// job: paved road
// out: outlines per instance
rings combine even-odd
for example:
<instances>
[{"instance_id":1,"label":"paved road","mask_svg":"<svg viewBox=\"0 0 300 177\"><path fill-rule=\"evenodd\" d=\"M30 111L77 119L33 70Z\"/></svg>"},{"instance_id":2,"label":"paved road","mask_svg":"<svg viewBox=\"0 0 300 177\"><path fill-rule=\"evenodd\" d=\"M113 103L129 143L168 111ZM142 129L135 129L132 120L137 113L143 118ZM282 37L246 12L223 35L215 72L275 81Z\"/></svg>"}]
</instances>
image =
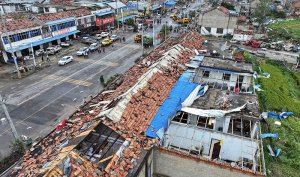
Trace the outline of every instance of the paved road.
<instances>
[{"instance_id":1,"label":"paved road","mask_svg":"<svg viewBox=\"0 0 300 177\"><path fill-rule=\"evenodd\" d=\"M106 78L117 73L122 73L127 70L133 65L135 60L142 54L140 45L134 44L131 39L126 43L116 43L113 48L111 47L106 48L106 53L94 53L87 59L76 57L74 62L63 66L58 66L54 62L50 67L36 73L19 81L14 81L1 88L1 94L7 98L6 104L17 130L19 135L23 134L34 138L38 136L43 136L53 129L60 120L69 116L74 112L76 108L83 103L83 99L100 91L103 88L99 82L99 76L103 74ZM0 151L3 156L9 148L10 143L13 138L10 130L7 125L0 125ZM1 86L6 85L5 83L1 82ZM3 113L0 118L4 117Z\"/></svg>"}]
</instances>

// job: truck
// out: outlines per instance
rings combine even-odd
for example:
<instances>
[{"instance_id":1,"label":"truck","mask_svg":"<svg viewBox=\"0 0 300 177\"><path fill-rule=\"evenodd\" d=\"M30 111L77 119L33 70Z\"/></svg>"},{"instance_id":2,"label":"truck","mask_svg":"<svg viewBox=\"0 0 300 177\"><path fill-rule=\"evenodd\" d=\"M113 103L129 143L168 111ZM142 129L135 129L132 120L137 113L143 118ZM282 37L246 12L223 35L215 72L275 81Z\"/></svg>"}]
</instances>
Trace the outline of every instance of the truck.
<instances>
[{"instance_id":1,"label":"truck","mask_svg":"<svg viewBox=\"0 0 300 177\"><path fill-rule=\"evenodd\" d=\"M250 46L254 48L259 48L261 43L260 41L253 39L254 40L250 40L243 43L243 45Z\"/></svg>"}]
</instances>

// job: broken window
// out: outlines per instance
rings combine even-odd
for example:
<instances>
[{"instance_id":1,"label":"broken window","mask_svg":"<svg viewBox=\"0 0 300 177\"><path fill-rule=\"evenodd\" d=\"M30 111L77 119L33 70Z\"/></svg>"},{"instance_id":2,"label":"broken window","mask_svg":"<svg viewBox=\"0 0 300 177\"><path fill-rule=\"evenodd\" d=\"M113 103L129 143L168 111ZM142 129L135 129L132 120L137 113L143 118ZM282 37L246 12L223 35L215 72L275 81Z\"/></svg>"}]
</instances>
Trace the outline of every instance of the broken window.
<instances>
[{"instance_id":1,"label":"broken window","mask_svg":"<svg viewBox=\"0 0 300 177\"><path fill-rule=\"evenodd\" d=\"M223 76L223 80L226 81L230 81L231 75L231 74L224 73Z\"/></svg>"},{"instance_id":2,"label":"broken window","mask_svg":"<svg viewBox=\"0 0 300 177\"><path fill-rule=\"evenodd\" d=\"M208 78L210 75L210 71L203 71L202 75L204 75L202 76Z\"/></svg>"},{"instance_id":3,"label":"broken window","mask_svg":"<svg viewBox=\"0 0 300 177\"><path fill-rule=\"evenodd\" d=\"M109 158L110 160L115 153L116 153L123 143L124 143L125 139L123 138L117 133L108 127L103 124L99 124L95 129L95 130L88 135L76 148L78 151L82 153L85 157L93 162L98 162L99 166L104 168L109 162Z\"/></svg>"},{"instance_id":4,"label":"broken window","mask_svg":"<svg viewBox=\"0 0 300 177\"><path fill-rule=\"evenodd\" d=\"M173 118L173 122L174 121L182 123L187 123L188 119L188 114L183 112L181 112L177 113L177 115Z\"/></svg>"},{"instance_id":5,"label":"broken window","mask_svg":"<svg viewBox=\"0 0 300 177\"><path fill-rule=\"evenodd\" d=\"M217 29L216 33L221 34L223 34L223 28L217 28Z\"/></svg>"}]
</instances>

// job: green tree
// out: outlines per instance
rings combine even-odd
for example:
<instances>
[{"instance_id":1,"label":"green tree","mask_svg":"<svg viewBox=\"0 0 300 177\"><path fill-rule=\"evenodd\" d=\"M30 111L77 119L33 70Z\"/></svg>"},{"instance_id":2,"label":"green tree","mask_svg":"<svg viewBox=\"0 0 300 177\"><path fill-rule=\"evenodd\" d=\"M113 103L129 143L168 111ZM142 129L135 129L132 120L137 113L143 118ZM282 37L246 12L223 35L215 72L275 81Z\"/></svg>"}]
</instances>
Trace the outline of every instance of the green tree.
<instances>
[{"instance_id":1,"label":"green tree","mask_svg":"<svg viewBox=\"0 0 300 177\"><path fill-rule=\"evenodd\" d=\"M265 25L264 27L264 23L269 15L271 14L270 3L271 5L271 0L261 0L257 5L257 6L253 14L253 17L255 17L257 22L258 22L259 26L259 29L264 31Z\"/></svg>"},{"instance_id":2,"label":"green tree","mask_svg":"<svg viewBox=\"0 0 300 177\"><path fill-rule=\"evenodd\" d=\"M126 24L130 26L133 26L134 24L134 19L130 18L128 19L126 19Z\"/></svg>"},{"instance_id":3,"label":"green tree","mask_svg":"<svg viewBox=\"0 0 300 177\"><path fill-rule=\"evenodd\" d=\"M222 6L230 10L235 10L235 6L229 3L223 2L222 1L221 6Z\"/></svg>"},{"instance_id":4,"label":"green tree","mask_svg":"<svg viewBox=\"0 0 300 177\"><path fill-rule=\"evenodd\" d=\"M214 7L218 6L221 2L221 0L209 0L209 3Z\"/></svg>"},{"instance_id":5,"label":"green tree","mask_svg":"<svg viewBox=\"0 0 300 177\"><path fill-rule=\"evenodd\" d=\"M169 25L164 24L161 29L159 35L160 33L161 41L164 41L166 36L168 36L168 35L170 31L168 30L170 30L168 26Z\"/></svg>"}]
</instances>

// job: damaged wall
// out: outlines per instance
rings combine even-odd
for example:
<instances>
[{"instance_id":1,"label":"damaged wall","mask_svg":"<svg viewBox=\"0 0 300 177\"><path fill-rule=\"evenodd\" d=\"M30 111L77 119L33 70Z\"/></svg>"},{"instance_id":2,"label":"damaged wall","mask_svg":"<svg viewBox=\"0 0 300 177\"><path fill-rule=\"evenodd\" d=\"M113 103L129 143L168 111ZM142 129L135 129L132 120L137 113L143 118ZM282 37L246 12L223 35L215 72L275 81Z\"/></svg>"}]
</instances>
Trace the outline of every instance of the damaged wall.
<instances>
[{"instance_id":1,"label":"damaged wall","mask_svg":"<svg viewBox=\"0 0 300 177\"><path fill-rule=\"evenodd\" d=\"M253 175L227 169L226 168L222 168L216 165L213 165L210 163L198 160L198 161L194 160L193 158L183 157L182 157L178 154L166 152L159 149L155 149L154 152L154 163L153 161L154 169L154 176L159 175L164 175L167 177L181 177L185 176L190 177L200 177L198 176L205 177L246 177L253 176Z\"/></svg>"},{"instance_id":2,"label":"damaged wall","mask_svg":"<svg viewBox=\"0 0 300 177\"><path fill-rule=\"evenodd\" d=\"M241 160L241 157L251 160L253 159L252 153L254 155L259 144L255 141L250 139L227 134L220 132L207 130L197 127L185 127L187 126L176 122L172 122L167 132L166 139L164 140L165 148L169 144L184 149L188 150L197 147L199 150L203 144L204 148L203 155L209 156L211 144L212 139L223 140L224 144L221 147L220 158L226 160L237 161Z\"/></svg>"}]
</instances>

